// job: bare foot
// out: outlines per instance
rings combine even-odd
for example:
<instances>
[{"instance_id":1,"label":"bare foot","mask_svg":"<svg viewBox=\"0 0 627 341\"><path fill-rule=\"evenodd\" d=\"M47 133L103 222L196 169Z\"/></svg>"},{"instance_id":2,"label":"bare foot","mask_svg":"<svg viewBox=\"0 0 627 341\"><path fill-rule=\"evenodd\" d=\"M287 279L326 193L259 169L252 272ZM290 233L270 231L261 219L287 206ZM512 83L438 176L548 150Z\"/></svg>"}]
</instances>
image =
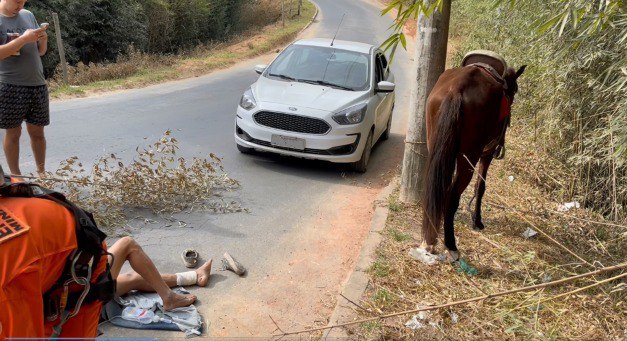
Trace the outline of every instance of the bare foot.
<instances>
[{"instance_id":1,"label":"bare foot","mask_svg":"<svg viewBox=\"0 0 627 341\"><path fill-rule=\"evenodd\" d=\"M163 301L163 309L167 311L177 308L182 307L188 306L194 303L197 296L189 294L185 295L178 294L171 290L168 295Z\"/></svg>"},{"instance_id":2,"label":"bare foot","mask_svg":"<svg viewBox=\"0 0 627 341\"><path fill-rule=\"evenodd\" d=\"M207 285L208 283L211 271L212 259L210 259L197 269L195 270L197 274L197 283L196 283L198 286L203 287Z\"/></svg>"}]
</instances>

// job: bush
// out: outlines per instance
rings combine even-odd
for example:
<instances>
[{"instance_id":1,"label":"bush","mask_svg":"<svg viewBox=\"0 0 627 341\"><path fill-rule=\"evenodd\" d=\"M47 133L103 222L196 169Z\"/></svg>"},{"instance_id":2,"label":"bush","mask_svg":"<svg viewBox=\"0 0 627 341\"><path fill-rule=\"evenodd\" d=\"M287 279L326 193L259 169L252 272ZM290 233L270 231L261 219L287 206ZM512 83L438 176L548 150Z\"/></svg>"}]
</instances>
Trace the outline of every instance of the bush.
<instances>
[{"instance_id":1,"label":"bush","mask_svg":"<svg viewBox=\"0 0 627 341\"><path fill-rule=\"evenodd\" d=\"M194 47L216 41L224 41L234 34L254 27L266 25L280 18L280 3L269 0L255 0L251 1L239 0L44 0L36 2L29 2L28 7L35 15L39 22L53 22L51 12L58 12L67 62L72 66L108 63L115 61L126 53L128 46L132 45L139 52L161 54L178 53ZM47 77L52 77L59 62L58 51L54 37L54 26L50 27L49 53L44 59L44 66Z\"/></svg>"},{"instance_id":2,"label":"bush","mask_svg":"<svg viewBox=\"0 0 627 341\"><path fill-rule=\"evenodd\" d=\"M494 0L482 0L470 2L454 2L450 33L461 40L453 63L458 65L464 53L474 49L490 49L502 53L511 66L530 65L520 82L521 88L513 113L513 124L527 126L528 135L524 137L534 141L534 147L545 152L567 169L569 174L559 182L565 185L559 190L570 199L577 199L615 219L625 218L627 202L627 110L627 73L624 69L627 59L627 50L623 47L627 34L627 24L622 11L605 8L603 13L593 12L603 7L592 6L593 2L578 0L558 0L549 2L538 0L518 1L511 7L506 5L494 10ZM542 23L549 22L553 18L554 29L545 33L538 30ZM577 28L568 19L573 13L581 14ZM560 33L561 22L568 23ZM621 3L612 0L604 4ZM571 8L580 8L577 12L571 12Z\"/></svg>"}]
</instances>

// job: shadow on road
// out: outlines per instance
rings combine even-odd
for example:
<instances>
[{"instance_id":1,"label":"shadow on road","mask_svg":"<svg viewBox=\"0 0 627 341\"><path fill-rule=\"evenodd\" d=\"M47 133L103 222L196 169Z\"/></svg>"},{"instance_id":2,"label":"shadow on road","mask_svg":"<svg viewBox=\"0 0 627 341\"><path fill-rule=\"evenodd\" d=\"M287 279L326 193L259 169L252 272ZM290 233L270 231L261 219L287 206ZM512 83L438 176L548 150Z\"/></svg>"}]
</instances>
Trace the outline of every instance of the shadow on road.
<instances>
[{"instance_id":1,"label":"shadow on road","mask_svg":"<svg viewBox=\"0 0 627 341\"><path fill-rule=\"evenodd\" d=\"M241 157L249 158L256 167L260 167L272 172L286 175L297 176L303 178L335 184L343 183L349 181L356 186L372 186L374 182L379 182L382 176L389 175L395 173L399 166L402 159L402 153L396 153L393 151L403 147L403 140L404 136L399 134L391 134L389 140L385 141L379 141L373 148L372 153L367 172L362 174L352 170L350 164L341 164L324 161L304 159L296 157L286 156L265 152L256 151L252 154L246 155L241 155Z\"/></svg>"}]
</instances>

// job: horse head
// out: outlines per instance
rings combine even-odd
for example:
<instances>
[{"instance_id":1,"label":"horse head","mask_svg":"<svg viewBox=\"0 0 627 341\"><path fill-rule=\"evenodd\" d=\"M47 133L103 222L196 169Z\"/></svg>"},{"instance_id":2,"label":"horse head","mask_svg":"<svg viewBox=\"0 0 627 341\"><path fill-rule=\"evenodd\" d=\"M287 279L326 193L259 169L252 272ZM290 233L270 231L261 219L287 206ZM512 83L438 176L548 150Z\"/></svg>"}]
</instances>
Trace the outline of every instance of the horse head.
<instances>
[{"instance_id":1,"label":"horse head","mask_svg":"<svg viewBox=\"0 0 627 341\"><path fill-rule=\"evenodd\" d=\"M503 77L507 84L507 87L505 91L506 95L509 99L510 105L513 103L515 94L518 92L518 87L517 80L523 73L528 65L522 65L516 72L514 68L509 67L507 68Z\"/></svg>"}]
</instances>

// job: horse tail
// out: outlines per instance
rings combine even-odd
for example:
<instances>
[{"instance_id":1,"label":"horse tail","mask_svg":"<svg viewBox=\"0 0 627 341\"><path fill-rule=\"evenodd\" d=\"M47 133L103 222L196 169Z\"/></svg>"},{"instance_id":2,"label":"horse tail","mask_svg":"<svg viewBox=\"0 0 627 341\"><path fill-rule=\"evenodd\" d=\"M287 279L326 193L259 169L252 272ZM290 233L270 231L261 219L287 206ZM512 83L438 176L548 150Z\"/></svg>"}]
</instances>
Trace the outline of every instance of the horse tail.
<instances>
[{"instance_id":1,"label":"horse tail","mask_svg":"<svg viewBox=\"0 0 627 341\"><path fill-rule=\"evenodd\" d=\"M459 147L459 129L461 112L462 96L460 92L448 94L440 105L436 139L429 153L426 176L424 177L423 208L423 238L428 245L435 245L442 220L445 214L446 207L451 189L452 180L456 165L456 159Z\"/></svg>"}]
</instances>

